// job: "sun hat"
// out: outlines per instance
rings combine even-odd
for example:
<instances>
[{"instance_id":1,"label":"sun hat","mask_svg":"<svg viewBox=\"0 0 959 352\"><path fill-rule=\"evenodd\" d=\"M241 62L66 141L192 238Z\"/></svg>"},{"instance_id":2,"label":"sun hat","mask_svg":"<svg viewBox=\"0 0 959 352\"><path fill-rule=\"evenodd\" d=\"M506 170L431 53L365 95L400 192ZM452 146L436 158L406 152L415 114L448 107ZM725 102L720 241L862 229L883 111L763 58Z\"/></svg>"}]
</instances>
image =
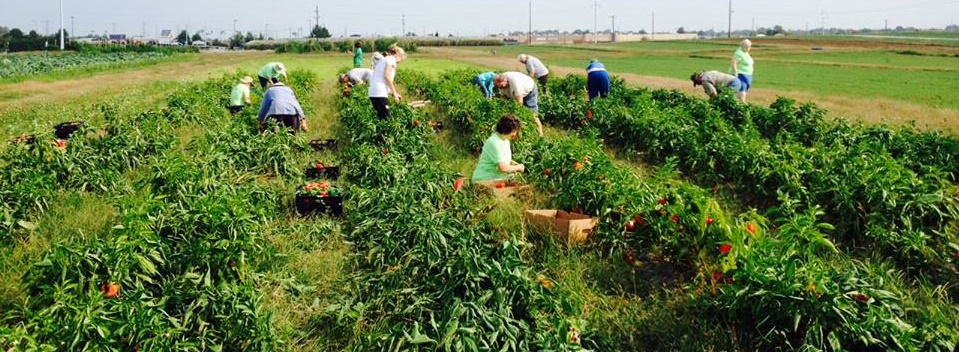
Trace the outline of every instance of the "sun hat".
<instances>
[{"instance_id":1,"label":"sun hat","mask_svg":"<svg viewBox=\"0 0 959 352\"><path fill-rule=\"evenodd\" d=\"M252 77L248 76L246 76L240 79L241 84L242 83L247 84L251 84L253 81Z\"/></svg>"},{"instance_id":2,"label":"sun hat","mask_svg":"<svg viewBox=\"0 0 959 352\"><path fill-rule=\"evenodd\" d=\"M519 54L517 58L519 62L524 62L528 59L528 55L526 54Z\"/></svg>"},{"instance_id":3,"label":"sun hat","mask_svg":"<svg viewBox=\"0 0 959 352\"><path fill-rule=\"evenodd\" d=\"M286 77L287 75L285 68L285 66L281 63L277 63L275 66L275 70L277 74Z\"/></svg>"}]
</instances>

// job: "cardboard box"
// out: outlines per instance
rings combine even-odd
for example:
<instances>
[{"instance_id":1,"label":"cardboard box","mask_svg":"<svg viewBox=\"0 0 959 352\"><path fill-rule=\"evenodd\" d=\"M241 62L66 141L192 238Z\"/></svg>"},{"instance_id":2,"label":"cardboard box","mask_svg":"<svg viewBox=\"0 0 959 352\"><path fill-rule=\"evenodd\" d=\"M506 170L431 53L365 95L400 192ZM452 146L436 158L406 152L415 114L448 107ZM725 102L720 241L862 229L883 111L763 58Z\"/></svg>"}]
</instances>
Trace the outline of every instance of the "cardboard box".
<instances>
[{"instance_id":1,"label":"cardboard box","mask_svg":"<svg viewBox=\"0 0 959 352\"><path fill-rule=\"evenodd\" d=\"M570 213L565 211L552 209L546 209L542 210L525 210L524 217L532 227L541 231L548 231L559 237L562 242L567 245L582 243L586 241L589 234L598 222L598 218L591 217L587 215L576 213Z\"/></svg>"},{"instance_id":2,"label":"cardboard box","mask_svg":"<svg viewBox=\"0 0 959 352\"><path fill-rule=\"evenodd\" d=\"M524 192L528 192L531 188L527 185L521 184L514 181L508 181L501 180L497 181L484 181L474 182L477 186L476 188L481 192L491 194L496 197L506 197Z\"/></svg>"}]
</instances>

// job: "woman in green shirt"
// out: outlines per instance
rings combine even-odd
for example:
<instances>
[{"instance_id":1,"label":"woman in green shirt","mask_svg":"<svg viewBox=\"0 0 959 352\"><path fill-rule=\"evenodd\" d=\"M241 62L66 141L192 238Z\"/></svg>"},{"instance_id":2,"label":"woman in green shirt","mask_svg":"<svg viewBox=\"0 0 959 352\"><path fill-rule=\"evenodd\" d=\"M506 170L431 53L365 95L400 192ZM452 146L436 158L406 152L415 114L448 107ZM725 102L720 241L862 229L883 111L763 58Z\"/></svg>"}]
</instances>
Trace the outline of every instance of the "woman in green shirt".
<instances>
[{"instance_id":1,"label":"woman in green shirt","mask_svg":"<svg viewBox=\"0 0 959 352\"><path fill-rule=\"evenodd\" d=\"M751 48L751 41L748 39L744 39L741 43L739 48L734 53L731 62L731 67L732 75L738 77L741 83L740 87L736 95L741 102L745 102L746 94L751 86L753 75L753 66L754 62L749 52Z\"/></svg>"},{"instance_id":2,"label":"woman in green shirt","mask_svg":"<svg viewBox=\"0 0 959 352\"><path fill-rule=\"evenodd\" d=\"M495 180L502 180L507 178L513 173L524 172L526 167L522 164L516 163L512 161L512 155L511 151L510 140L515 139L518 134L521 127L521 123L517 117L513 115L503 115L496 126L496 131L485 142L477 165L472 176L472 181L477 182Z\"/></svg>"},{"instance_id":3,"label":"woman in green shirt","mask_svg":"<svg viewBox=\"0 0 959 352\"><path fill-rule=\"evenodd\" d=\"M362 67L363 59L362 41L359 40L354 43L354 50L348 52L353 55L353 67L356 68Z\"/></svg>"}]
</instances>

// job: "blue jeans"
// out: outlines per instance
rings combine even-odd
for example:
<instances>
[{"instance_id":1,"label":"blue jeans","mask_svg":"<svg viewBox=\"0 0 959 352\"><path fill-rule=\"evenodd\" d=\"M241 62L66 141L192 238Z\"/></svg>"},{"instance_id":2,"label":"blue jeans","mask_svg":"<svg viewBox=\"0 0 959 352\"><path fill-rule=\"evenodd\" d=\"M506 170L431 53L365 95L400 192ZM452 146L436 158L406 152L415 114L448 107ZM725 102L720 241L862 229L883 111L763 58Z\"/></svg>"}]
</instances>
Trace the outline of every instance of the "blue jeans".
<instances>
[{"instance_id":1,"label":"blue jeans","mask_svg":"<svg viewBox=\"0 0 959 352\"><path fill-rule=\"evenodd\" d=\"M533 113L538 113L538 88L534 85L533 89L528 95L523 98L523 102L524 106L530 109Z\"/></svg>"},{"instance_id":2,"label":"blue jeans","mask_svg":"<svg viewBox=\"0 0 959 352\"><path fill-rule=\"evenodd\" d=\"M739 72L738 77L741 83L738 92L746 92L751 88L752 76L753 75L748 75L740 73Z\"/></svg>"}]
</instances>

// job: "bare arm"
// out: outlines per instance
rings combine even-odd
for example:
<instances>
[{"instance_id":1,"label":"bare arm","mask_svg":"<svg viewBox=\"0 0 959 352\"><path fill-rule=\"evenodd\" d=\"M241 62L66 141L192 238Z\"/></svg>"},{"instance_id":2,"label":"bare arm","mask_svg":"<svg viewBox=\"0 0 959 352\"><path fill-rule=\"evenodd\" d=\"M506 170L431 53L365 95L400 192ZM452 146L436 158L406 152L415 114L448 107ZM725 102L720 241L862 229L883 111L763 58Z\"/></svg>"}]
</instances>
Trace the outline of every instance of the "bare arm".
<instances>
[{"instance_id":1,"label":"bare arm","mask_svg":"<svg viewBox=\"0 0 959 352\"><path fill-rule=\"evenodd\" d=\"M505 173L524 172L526 167L522 164L512 164L508 162L499 162L498 165L498 171Z\"/></svg>"},{"instance_id":2,"label":"bare arm","mask_svg":"<svg viewBox=\"0 0 959 352\"><path fill-rule=\"evenodd\" d=\"M390 65L386 65L386 68L384 73L384 77L387 84L391 91L393 96L396 101L402 101L402 96L398 92L393 81L390 77L391 77L392 73L395 69L395 67Z\"/></svg>"},{"instance_id":3,"label":"bare arm","mask_svg":"<svg viewBox=\"0 0 959 352\"><path fill-rule=\"evenodd\" d=\"M732 70L732 75L734 76L738 76L738 64L739 60L734 56L731 60Z\"/></svg>"}]
</instances>

